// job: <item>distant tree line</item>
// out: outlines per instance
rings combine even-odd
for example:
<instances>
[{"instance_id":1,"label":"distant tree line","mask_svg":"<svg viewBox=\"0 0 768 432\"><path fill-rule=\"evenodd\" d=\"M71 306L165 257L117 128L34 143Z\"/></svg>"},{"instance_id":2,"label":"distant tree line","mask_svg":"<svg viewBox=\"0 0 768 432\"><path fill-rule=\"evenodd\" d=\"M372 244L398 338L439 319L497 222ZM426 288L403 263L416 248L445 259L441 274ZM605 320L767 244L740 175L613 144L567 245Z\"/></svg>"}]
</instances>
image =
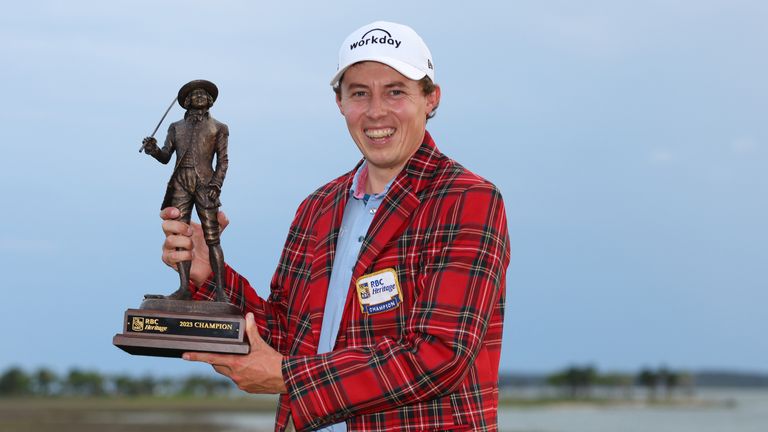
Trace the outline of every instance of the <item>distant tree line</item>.
<instances>
[{"instance_id":1,"label":"distant tree line","mask_svg":"<svg viewBox=\"0 0 768 432\"><path fill-rule=\"evenodd\" d=\"M575 365L547 376L547 383L560 389L564 397L576 399L592 397L593 389L597 387L620 390L628 399L631 395L631 391L634 386L639 386L645 389L648 401L654 401L659 399L661 393L666 400L672 399L676 392L681 389L691 390L693 383L693 379L691 374L662 367L655 369L645 368L635 375L618 373L608 374L600 374L592 365L580 366Z\"/></svg>"},{"instance_id":2,"label":"distant tree line","mask_svg":"<svg viewBox=\"0 0 768 432\"><path fill-rule=\"evenodd\" d=\"M202 397L227 396L237 389L229 379L199 375L176 378L156 378L150 375L136 377L124 374L104 375L96 371L73 368L61 376L47 367L28 372L19 367L10 367L0 375L0 397L48 397L67 396L88 397L111 396L129 397L150 396L193 396Z\"/></svg>"},{"instance_id":3,"label":"distant tree line","mask_svg":"<svg viewBox=\"0 0 768 432\"><path fill-rule=\"evenodd\" d=\"M205 397L226 396L238 392L234 384L226 378L215 376L196 375L174 378L159 378L148 375L138 377L125 374L105 375L97 371L74 368L63 374L59 374L45 367L29 372L19 367L10 367L0 375L0 397L47 397L68 396L91 397L108 396L129 397L152 396L182 396ZM555 387L565 399L588 399L594 397L594 389L600 389L603 395L609 394L613 397L631 398L634 387L644 387L648 401L671 399L678 393L691 391L693 384L692 375L664 367L643 369L636 374L600 373L594 366L588 365L583 366L573 365L546 377L546 384Z\"/></svg>"}]
</instances>

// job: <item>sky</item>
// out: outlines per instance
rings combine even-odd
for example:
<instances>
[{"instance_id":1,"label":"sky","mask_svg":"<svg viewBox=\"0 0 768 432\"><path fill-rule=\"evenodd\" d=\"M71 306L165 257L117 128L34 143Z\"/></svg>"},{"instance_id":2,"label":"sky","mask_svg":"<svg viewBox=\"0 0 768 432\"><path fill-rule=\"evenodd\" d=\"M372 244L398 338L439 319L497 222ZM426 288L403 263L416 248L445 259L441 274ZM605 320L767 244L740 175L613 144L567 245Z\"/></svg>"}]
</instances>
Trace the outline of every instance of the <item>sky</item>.
<instances>
[{"instance_id":1,"label":"sky","mask_svg":"<svg viewBox=\"0 0 768 432\"><path fill-rule=\"evenodd\" d=\"M201 78L216 82L221 92L211 114L230 127L230 165L221 198L231 222L221 240L227 260L265 294L296 206L314 189L350 169L361 158L336 107L329 82L335 71L340 43L356 28L379 19L410 24L430 46L443 98L428 128L442 151L498 186L505 199L512 248L501 364L504 372L548 372L573 364L593 364L601 370L634 370L662 365L683 370L720 369L768 372L768 313L768 200L768 80L768 3L756 0L434 1L339 2L155 1L112 1L18 2L5 6L0 19L0 82L5 83L0 111L2 138L0 261L2 276L0 371L10 366L96 369L103 372L174 374L208 371L208 366L175 359L130 356L111 345L112 335L121 331L124 309L137 307L145 293L172 293L179 279L159 261L162 236L158 214L170 169L137 151L183 83ZM177 105L157 134L162 141L168 124L184 115Z\"/></svg>"}]
</instances>

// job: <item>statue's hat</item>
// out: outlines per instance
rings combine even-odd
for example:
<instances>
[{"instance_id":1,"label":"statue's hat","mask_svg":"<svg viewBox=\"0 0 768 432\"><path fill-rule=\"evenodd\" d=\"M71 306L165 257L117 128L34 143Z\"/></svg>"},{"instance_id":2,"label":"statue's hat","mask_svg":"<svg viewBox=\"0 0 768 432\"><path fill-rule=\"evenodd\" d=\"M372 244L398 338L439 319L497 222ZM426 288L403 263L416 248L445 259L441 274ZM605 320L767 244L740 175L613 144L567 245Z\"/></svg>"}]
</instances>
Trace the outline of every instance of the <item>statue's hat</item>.
<instances>
[{"instance_id":1,"label":"statue's hat","mask_svg":"<svg viewBox=\"0 0 768 432\"><path fill-rule=\"evenodd\" d=\"M205 80L193 80L182 86L178 93L178 97L177 98L178 102L183 108L187 108L184 104L185 100L190 93L197 89L202 89L206 91L212 98L214 102L217 98L218 94L218 90L217 86L213 83L209 81Z\"/></svg>"}]
</instances>

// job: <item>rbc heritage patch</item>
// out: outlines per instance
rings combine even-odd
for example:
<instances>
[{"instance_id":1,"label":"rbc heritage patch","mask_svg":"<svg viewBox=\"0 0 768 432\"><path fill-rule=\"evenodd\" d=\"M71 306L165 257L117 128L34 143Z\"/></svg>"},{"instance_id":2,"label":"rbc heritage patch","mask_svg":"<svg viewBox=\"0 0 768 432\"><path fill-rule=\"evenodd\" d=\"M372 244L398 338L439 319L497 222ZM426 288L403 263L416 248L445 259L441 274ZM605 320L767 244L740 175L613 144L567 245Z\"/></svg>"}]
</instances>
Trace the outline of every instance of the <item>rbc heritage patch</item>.
<instances>
[{"instance_id":1,"label":"rbc heritage patch","mask_svg":"<svg viewBox=\"0 0 768 432\"><path fill-rule=\"evenodd\" d=\"M364 275L357 280L356 284L358 297L362 312L368 314L374 314L388 311L397 308L402 301L402 296L397 277L396 271L392 268L388 268L380 271Z\"/></svg>"}]
</instances>

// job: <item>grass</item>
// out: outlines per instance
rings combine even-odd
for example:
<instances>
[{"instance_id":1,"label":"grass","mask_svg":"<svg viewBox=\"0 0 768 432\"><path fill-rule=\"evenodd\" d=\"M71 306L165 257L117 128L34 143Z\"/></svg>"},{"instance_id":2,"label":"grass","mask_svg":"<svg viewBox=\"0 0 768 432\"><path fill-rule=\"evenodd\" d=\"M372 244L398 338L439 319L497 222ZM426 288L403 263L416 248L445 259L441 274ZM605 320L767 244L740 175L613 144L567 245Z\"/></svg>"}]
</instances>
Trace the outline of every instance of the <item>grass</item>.
<instances>
[{"instance_id":1,"label":"grass","mask_svg":"<svg viewBox=\"0 0 768 432\"><path fill-rule=\"evenodd\" d=\"M46 398L0 399L0 432L35 432L72 431L89 432L104 431L127 432L214 432L238 430L235 427L221 424L212 420L211 415L224 413L273 414L276 407L276 399L269 397L252 397L224 399L175 398L149 397L145 398Z\"/></svg>"}]
</instances>

